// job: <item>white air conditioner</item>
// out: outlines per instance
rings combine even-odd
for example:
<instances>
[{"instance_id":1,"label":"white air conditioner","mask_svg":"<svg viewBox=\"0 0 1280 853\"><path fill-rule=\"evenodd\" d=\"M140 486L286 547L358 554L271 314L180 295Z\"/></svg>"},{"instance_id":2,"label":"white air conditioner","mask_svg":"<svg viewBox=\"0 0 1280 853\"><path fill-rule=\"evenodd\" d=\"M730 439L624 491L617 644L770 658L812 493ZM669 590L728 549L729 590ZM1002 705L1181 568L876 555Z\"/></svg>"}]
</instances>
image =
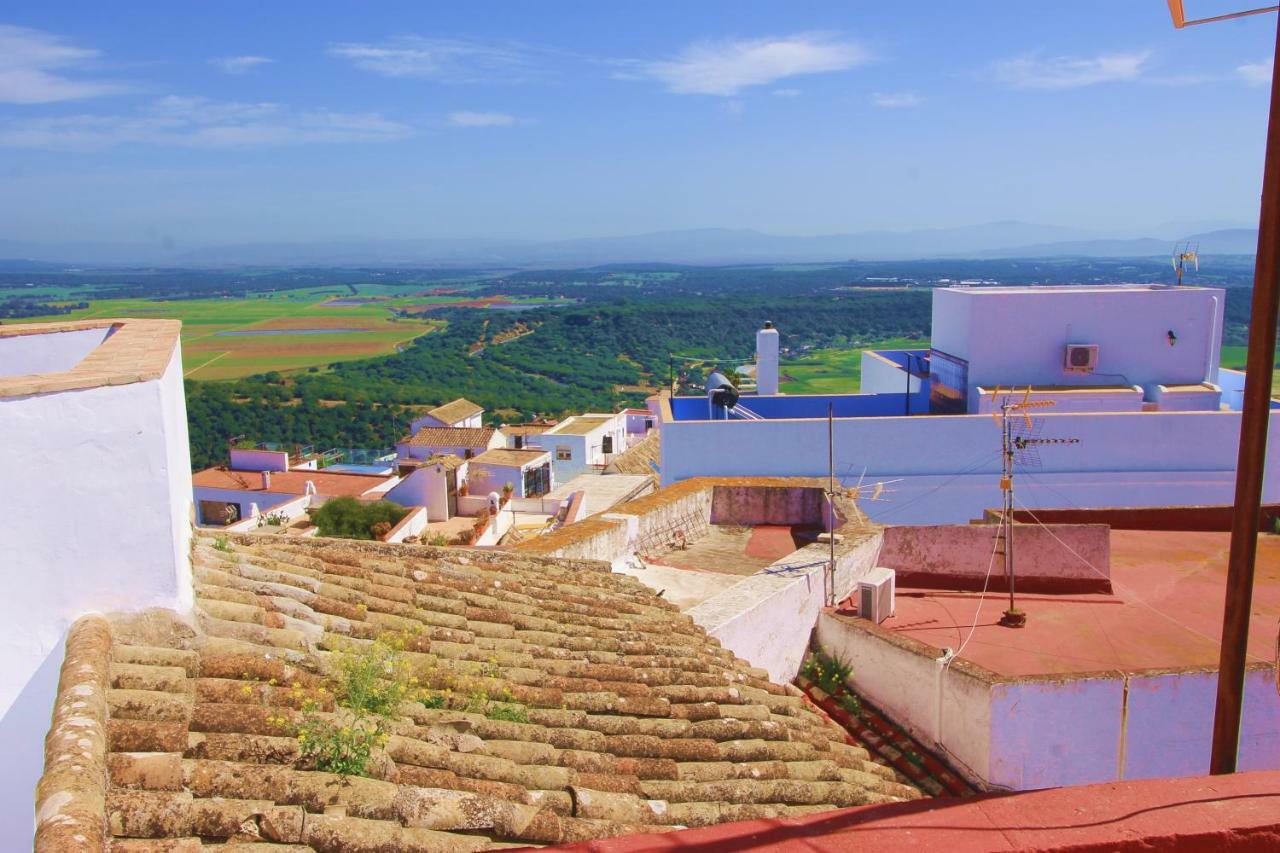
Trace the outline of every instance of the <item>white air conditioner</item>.
<instances>
[{"instance_id":1,"label":"white air conditioner","mask_svg":"<svg viewBox=\"0 0 1280 853\"><path fill-rule=\"evenodd\" d=\"M1098 346L1091 344L1069 344L1065 346L1064 368L1066 372L1075 373L1092 373L1096 369L1098 356Z\"/></svg>"},{"instance_id":2,"label":"white air conditioner","mask_svg":"<svg viewBox=\"0 0 1280 853\"><path fill-rule=\"evenodd\" d=\"M875 567L857 581L858 615L878 624L895 614L895 582L896 574L893 569Z\"/></svg>"}]
</instances>

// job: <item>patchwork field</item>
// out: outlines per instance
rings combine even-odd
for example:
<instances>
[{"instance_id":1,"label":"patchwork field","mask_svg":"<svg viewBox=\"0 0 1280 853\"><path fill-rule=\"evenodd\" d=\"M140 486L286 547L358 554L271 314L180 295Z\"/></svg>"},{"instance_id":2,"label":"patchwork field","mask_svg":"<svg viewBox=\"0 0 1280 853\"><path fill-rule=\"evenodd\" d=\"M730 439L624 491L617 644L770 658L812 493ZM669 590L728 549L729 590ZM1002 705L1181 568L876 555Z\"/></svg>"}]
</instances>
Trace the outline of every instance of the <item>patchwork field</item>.
<instances>
[{"instance_id":1,"label":"patchwork field","mask_svg":"<svg viewBox=\"0 0 1280 853\"><path fill-rule=\"evenodd\" d=\"M780 389L783 393L796 394L816 394L855 393L859 391L861 370L861 353L868 349L883 350L928 348L928 340L896 338L860 347L812 350L801 357L783 359L780 364Z\"/></svg>"},{"instance_id":2,"label":"patchwork field","mask_svg":"<svg viewBox=\"0 0 1280 853\"><path fill-rule=\"evenodd\" d=\"M264 372L323 368L332 363L393 353L418 337L446 325L443 320L398 317L395 312L454 306L482 307L491 310L511 310L541 304L546 300L499 298L480 303L470 298L465 288L425 289L421 284L393 286L373 285L326 287L256 294L243 298L163 300L143 299L92 299L88 308L57 316L27 318L18 322L36 322L107 317L171 318L183 321L182 339L184 375L191 379L226 380Z\"/></svg>"}]
</instances>

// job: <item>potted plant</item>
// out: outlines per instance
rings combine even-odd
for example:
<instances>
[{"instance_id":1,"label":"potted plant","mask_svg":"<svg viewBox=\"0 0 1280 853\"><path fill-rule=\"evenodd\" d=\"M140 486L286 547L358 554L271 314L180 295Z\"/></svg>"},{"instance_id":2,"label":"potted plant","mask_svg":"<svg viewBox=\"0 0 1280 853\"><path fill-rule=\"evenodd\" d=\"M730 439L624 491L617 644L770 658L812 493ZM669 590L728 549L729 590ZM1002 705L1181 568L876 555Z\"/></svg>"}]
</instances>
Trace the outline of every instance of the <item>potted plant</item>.
<instances>
[{"instance_id":1,"label":"potted plant","mask_svg":"<svg viewBox=\"0 0 1280 853\"><path fill-rule=\"evenodd\" d=\"M502 492L501 505L504 506L510 501L514 490L513 486L509 481L503 485Z\"/></svg>"}]
</instances>

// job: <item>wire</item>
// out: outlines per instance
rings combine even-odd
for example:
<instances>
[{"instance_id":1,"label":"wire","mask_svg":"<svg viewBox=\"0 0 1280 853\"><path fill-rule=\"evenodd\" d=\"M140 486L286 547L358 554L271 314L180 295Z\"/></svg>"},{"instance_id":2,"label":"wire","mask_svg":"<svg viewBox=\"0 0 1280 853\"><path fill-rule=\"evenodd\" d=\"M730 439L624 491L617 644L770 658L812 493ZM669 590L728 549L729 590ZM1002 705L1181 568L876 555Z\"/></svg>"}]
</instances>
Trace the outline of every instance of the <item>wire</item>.
<instances>
[{"instance_id":1,"label":"wire","mask_svg":"<svg viewBox=\"0 0 1280 853\"><path fill-rule=\"evenodd\" d=\"M944 664L943 669L946 670L954 660L958 658L974 635L988 588L989 582L994 565L995 556L998 550L1001 537L1000 532L1002 528L997 527L994 531L992 551L977 608L975 612L973 621L968 634L958 648ZM1004 514L1002 510L1000 523L1003 524Z\"/></svg>"},{"instance_id":2,"label":"wire","mask_svg":"<svg viewBox=\"0 0 1280 853\"><path fill-rule=\"evenodd\" d=\"M1015 498L1020 508L1025 512L1065 549L1097 574L1111 582L1113 586L1124 592L1125 596L1179 627L1208 641L1221 649L1221 641L1190 626L1150 604L1130 588L1112 579L1109 574L1104 573L1060 538L1051 528L1038 518L1032 510ZM1273 665L1277 662L1268 660L1246 650L1246 653L1257 661L1269 665Z\"/></svg>"},{"instance_id":3,"label":"wire","mask_svg":"<svg viewBox=\"0 0 1280 853\"><path fill-rule=\"evenodd\" d=\"M916 496L900 504L895 505L877 518L877 522L885 519L946 487L961 477L975 472L987 464L993 455L999 455L1000 451L985 451L979 454L978 461L964 469L957 472L941 483L931 489Z\"/></svg>"}]
</instances>

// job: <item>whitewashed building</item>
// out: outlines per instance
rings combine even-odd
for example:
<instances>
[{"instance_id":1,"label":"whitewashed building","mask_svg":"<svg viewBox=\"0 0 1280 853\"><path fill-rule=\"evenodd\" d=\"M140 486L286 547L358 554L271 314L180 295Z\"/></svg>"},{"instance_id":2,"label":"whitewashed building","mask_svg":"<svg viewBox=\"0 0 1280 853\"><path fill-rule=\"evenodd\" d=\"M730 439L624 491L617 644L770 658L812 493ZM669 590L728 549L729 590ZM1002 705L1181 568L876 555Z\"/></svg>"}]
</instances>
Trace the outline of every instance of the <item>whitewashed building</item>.
<instances>
[{"instance_id":1,"label":"whitewashed building","mask_svg":"<svg viewBox=\"0 0 1280 853\"><path fill-rule=\"evenodd\" d=\"M545 432L527 436L525 446L551 452L555 481L565 483L582 473L602 472L615 455L621 454L627 446L626 413L621 412L612 414L589 413L568 418Z\"/></svg>"},{"instance_id":2,"label":"whitewashed building","mask_svg":"<svg viewBox=\"0 0 1280 853\"><path fill-rule=\"evenodd\" d=\"M1019 456L1017 498L1028 507L1126 507L1231 503L1233 497L1242 374L1219 367L1226 292L1221 289L1148 285L1028 287L951 287L934 290L931 349L863 353L862 393L838 395L744 395L735 411L715 406L707 396L664 398L653 401L661 432L661 475L664 486L694 476L825 476L828 471L828 410L833 413L835 475L846 487L862 483L879 493L862 506L875 519L898 523L966 521L999 504L1000 430L991 414L1015 388L1018 396L1052 404L1032 411L1034 438L1057 440ZM771 376L775 349L761 350L760 376ZM1280 479L1269 477L1264 499L1280 501ZM1270 430L1271 446L1280 444L1280 430ZM1280 464L1280 452L1272 449L1270 465Z\"/></svg>"}]
</instances>

